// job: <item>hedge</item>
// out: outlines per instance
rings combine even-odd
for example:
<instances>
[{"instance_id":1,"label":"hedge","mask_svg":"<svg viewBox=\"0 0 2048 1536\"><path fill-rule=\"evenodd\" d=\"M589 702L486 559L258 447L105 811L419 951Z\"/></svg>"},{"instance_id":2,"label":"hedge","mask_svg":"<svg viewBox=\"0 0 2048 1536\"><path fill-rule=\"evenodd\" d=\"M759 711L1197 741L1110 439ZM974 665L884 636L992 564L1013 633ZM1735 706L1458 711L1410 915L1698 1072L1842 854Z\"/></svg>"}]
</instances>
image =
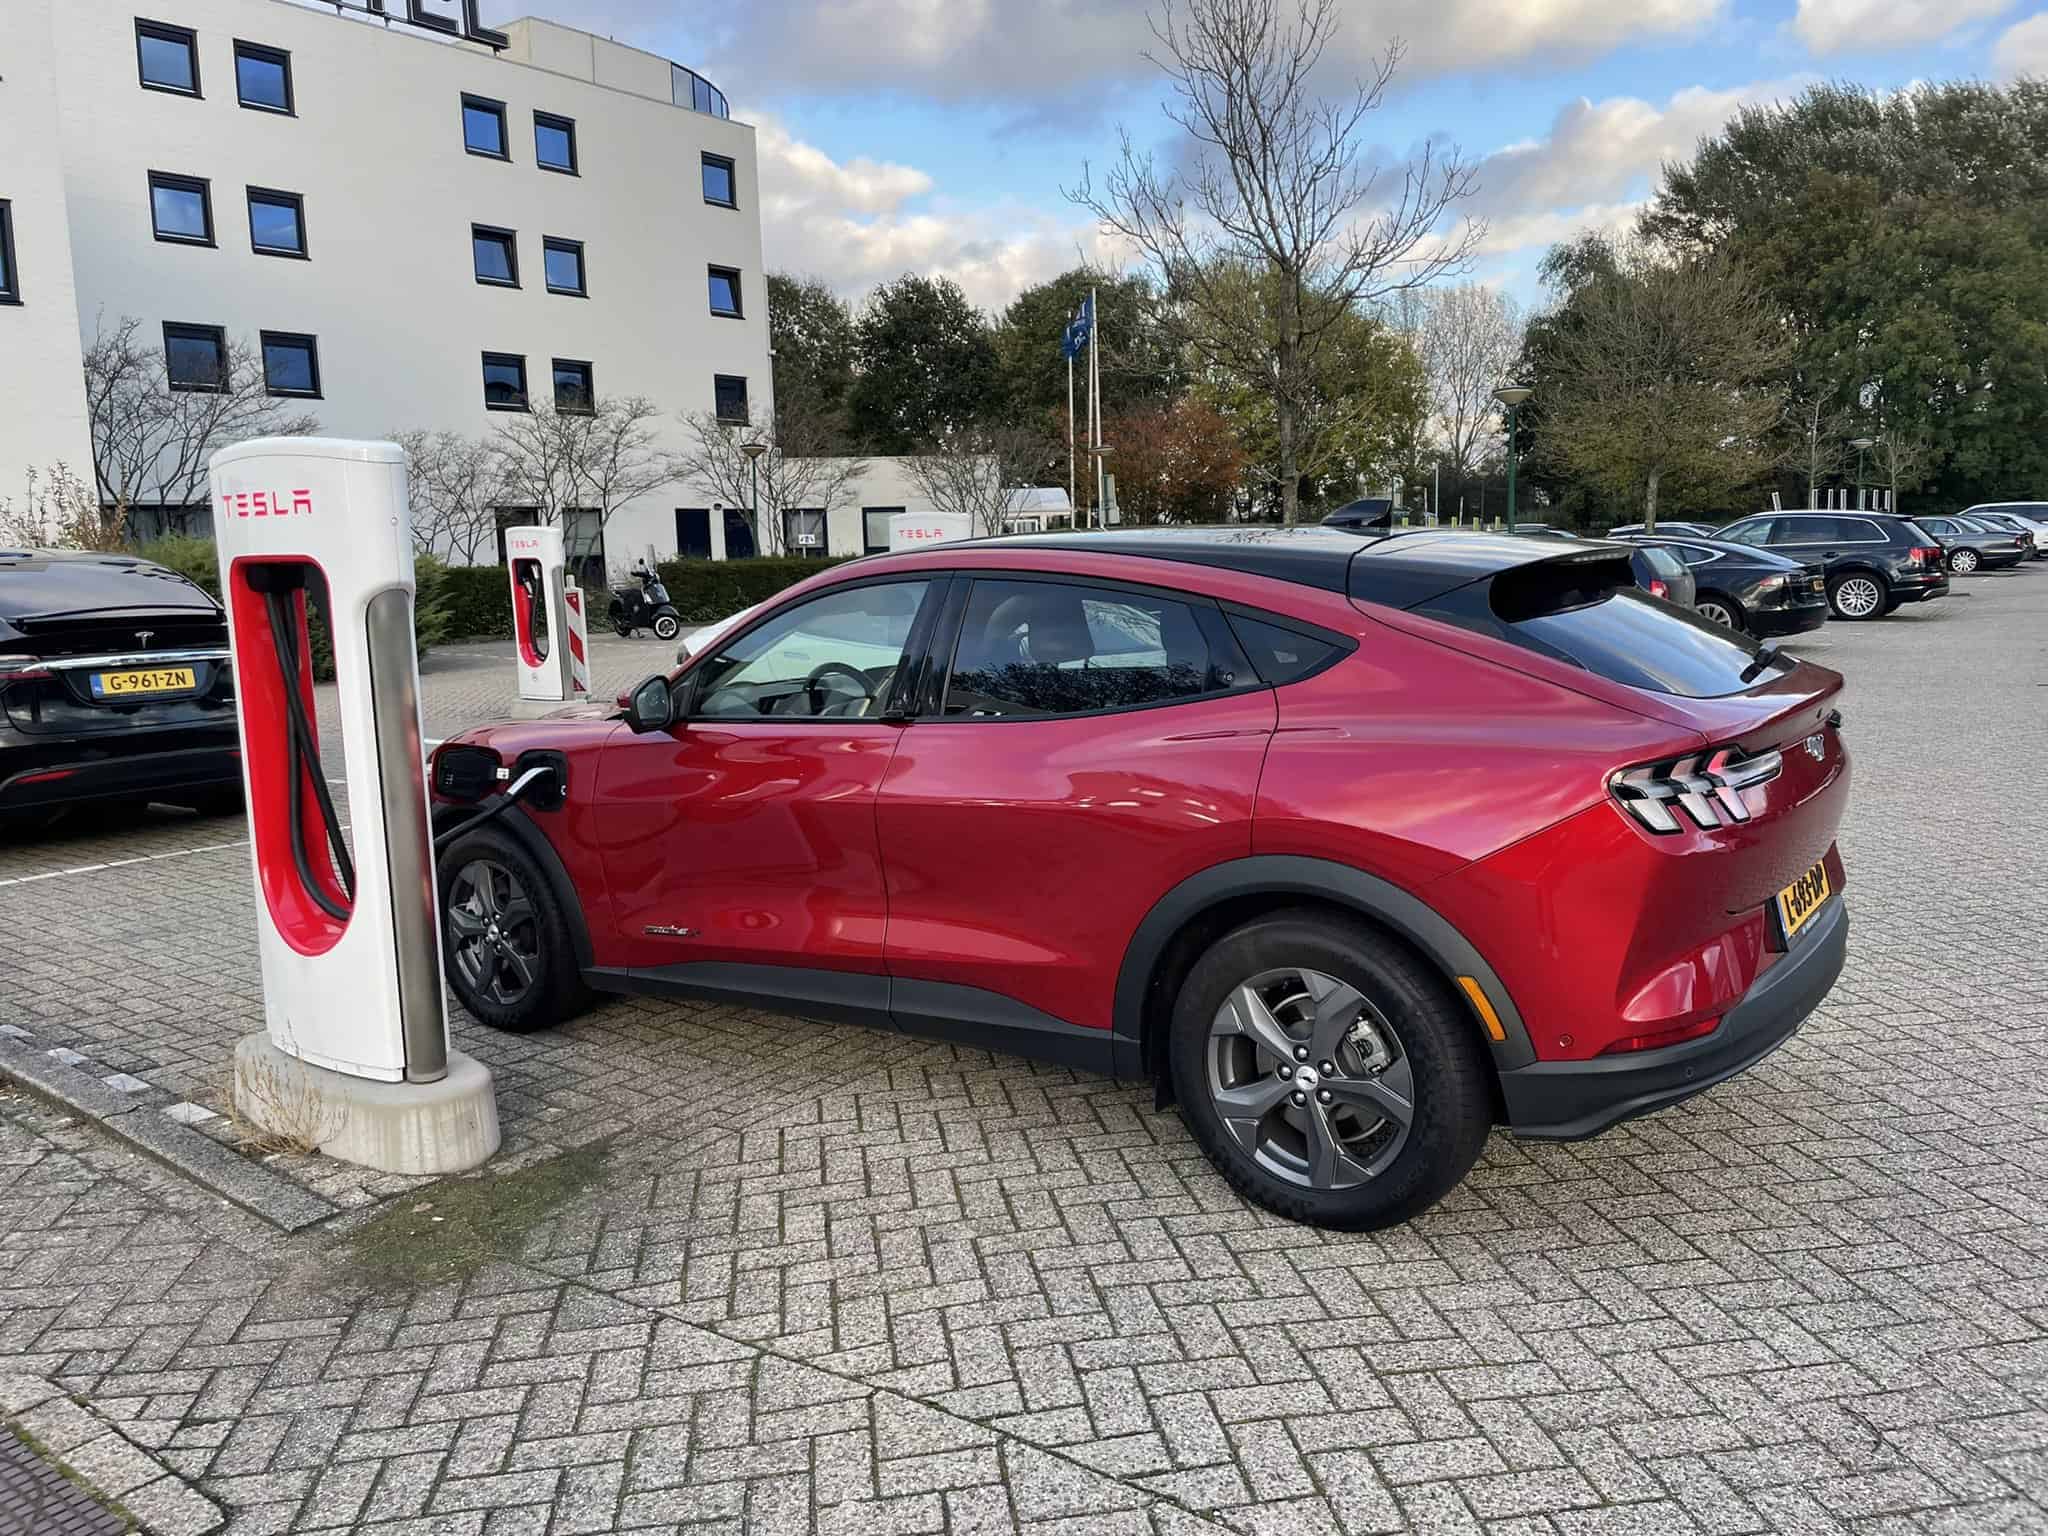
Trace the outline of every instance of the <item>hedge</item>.
<instances>
[{"instance_id":1,"label":"hedge","mask_svg":"<svg viewBox=\"0 0 2048 1536\"><path fill-rule=\"evenodd\" d=\"M715 621L752 606L840 562L834 560L775 557L721 561L697 558L660 561L655 569L684 622L699 625ZM608 595L592 596L592 625L601 624Z\"/></svg>"},{"instance_id":2,"label":"hedge","mask_svg":"<svg viewBox=\"0 0 2048 1536\"><path fill-rule=\"evenodd\" d=\"M418 654L425 655L434 644L448 641L455 633L449 595L450 568L431 555L421 555L415 560L415 635ZM209 539L168 535L141 546L138 555L182 574L219 600L221 596L215 543ZM316 605L311 612L308 635L316 678L329 681L334 675L332 647L320 608Z\"/></svg>"}]
</instances>

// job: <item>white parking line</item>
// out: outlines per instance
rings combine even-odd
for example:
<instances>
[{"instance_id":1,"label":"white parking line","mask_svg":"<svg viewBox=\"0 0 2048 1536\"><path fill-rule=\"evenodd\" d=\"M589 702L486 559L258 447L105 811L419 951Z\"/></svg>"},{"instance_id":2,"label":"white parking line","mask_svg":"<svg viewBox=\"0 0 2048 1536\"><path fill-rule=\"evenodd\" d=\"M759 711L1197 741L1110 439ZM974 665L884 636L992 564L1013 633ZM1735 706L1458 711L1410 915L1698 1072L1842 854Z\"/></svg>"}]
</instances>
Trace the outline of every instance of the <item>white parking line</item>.
<instances>
[{"instance_id":1,"label":"white parking line","mask_svg":"<svg viewBox=\"0 0 2048 1536\"><path fill-rule=\"evenodd\" d=\"M24 876L0 878L0 887L22 885L58 878L102 872L137 865L233 849L247 848L247 838L222 843L175 850L92 864L44 871Z\"/></svg>"}]
</instances>

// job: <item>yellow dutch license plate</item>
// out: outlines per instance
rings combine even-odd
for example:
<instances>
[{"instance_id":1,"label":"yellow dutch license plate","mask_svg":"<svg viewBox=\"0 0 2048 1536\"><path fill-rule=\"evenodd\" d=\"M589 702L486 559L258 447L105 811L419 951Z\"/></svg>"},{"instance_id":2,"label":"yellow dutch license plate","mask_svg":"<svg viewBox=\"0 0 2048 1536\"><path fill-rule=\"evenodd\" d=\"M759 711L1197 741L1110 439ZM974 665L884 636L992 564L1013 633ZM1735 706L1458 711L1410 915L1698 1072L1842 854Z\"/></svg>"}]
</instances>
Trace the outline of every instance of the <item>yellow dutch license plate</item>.
<instances>
[{"instance_id":1,"label":"yellow dutch license plate","mask_svg":"<svg viewBox=\"0 0 2048 1536\"><path fill-rule=\"evenodd\" d=\"M1797 880L1779 892L1776 898L1783 931L1788 942L1811 917L1823 906L1832 892L1824 862L1815 865Z\"/></svg>"},{"instance_id":2,"label":"yellow dutch license plate","mask_svg":"<svg viewBox=\"0 0 2048 1536\"><path fill-rule=\"evenodd\" d=\"M178 667L94 673L90 675L90 687L94 698L111 699L144 696L190 690L196 686L195 671L189 667Z\"/></svg>"}]
</instances>

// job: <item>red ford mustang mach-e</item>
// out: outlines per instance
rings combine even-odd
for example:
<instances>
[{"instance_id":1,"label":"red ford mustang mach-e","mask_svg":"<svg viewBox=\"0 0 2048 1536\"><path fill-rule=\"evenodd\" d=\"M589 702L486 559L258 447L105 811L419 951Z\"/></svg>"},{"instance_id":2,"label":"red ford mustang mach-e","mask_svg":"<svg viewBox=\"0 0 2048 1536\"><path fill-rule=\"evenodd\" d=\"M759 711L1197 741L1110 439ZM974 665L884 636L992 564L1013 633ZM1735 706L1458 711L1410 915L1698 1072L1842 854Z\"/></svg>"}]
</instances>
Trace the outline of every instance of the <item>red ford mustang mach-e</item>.
<instances>
[{"instance_id":1,"label":"red ford mustang mach-e","mask_svg":"<svg viewBox=\"0 0 2048 1536\"><path fill-rule=\"evenodd\" d=\"M1833 673L1780 655L1636 590L1624 549L1427 530L1378 537L1308 529L1081 534L966 543L842 564L716 634L687 664L606 706L471 731L440 747L434 763L446 971L461 1002L487 1024L527 1031L567 1018L592 990L726 999L947 1038L1154 1082L1234 1186L1276 1212L1339 1228L1379 1227L1421 1211L1462 1179L1495 1122L1532 1137L1581 1137L1728 1079L1787 1038L1837 979L1848 931L1835 833L1849 786Z\"/></svg>"}]
</instances>

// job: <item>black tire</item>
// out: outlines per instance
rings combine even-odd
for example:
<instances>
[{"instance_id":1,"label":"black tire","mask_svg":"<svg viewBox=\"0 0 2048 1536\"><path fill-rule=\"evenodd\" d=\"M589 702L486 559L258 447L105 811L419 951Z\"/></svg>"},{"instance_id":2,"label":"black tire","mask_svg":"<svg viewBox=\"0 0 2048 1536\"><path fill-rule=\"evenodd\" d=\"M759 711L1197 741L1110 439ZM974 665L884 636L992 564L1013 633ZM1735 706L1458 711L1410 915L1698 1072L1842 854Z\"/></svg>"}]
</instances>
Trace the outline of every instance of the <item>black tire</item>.
<instances>
[{"instance_id":1,"label":"black tire","mask_svg":"<svg viewBox=\"0 0 2048 1536\"><path fill-rule=\"evenodd\" d=\"M1251 1201L1290 1219L1339 1230L1370 1230L1399 1223L1427 1209L1461 1181L1481 1152L1493 1120L1492 1071L1469 1015L1435 973L1384 932L1310 909L1290 909L1245 924L1221 938L1197 961L1180 988L1170 1024L1169 1068L1181 1113L1201 1148L1228 1182ZM1273 1173L1234 1136L1212 1095L1214 1022L1247 979L1295 968L1316 972L1354 989L1391 1030L1413 1086L1412 1119L1385 1166L1349 1188L1320 1188Z\"/></svg>"},{"instance_id":2,"label":"black tire","mask_svg":"<svg viewBox=\"0 0 2048 1536\"><path fill-rule=\"evenodd\" d=\"M622 622L614 621L613 626L616 634L621 638L631 638L634 632L634 627Z\"/></svg>"},{"instance_id":3,"label":"black tire","mask_svg":"<svg viewBox=\"0 0 2048 1536\"><path fill-rule=\"evenodd\" d=\"M458 836L437 858L444 972L449 987L463 1007L484 1024L513 1033L529 1033L568 1021L588 1003L566 922L553 889L542 870L511 835L488 825ZM498 886L492 901L503 914L495 953L487 945L493 926L476 936L470 900L480 865L504 876L514 890L508 902L505 886ZM523 911L513 908L518 899L527 903Z\"/></svg>"},{"instance_id":4,"label":"black tire","mask_svg":"<svg viewBox=\"0 0 2048 1536\"><path fill-rule=\"evenodd\" d=\"M1973 574L1982 568L1983 562L1981 557L1975 550L1967 548L1959 548L1951 552L1948 563L1950 571L1955 574Z\"/></svg>"},{"instance_id":5,"label":"black tire","mask_svg":"<svg viewBox=\"0 0 2048 1536\"><path fill-rule=\"evenodd\" d=\"M681 621L677 615L668 613L657 615L653 622L652 627L656 638L665 642L675 640L681 630Z\"/></svg>"},{"instance_id":6,"label":"black tire","mask_svg":"<svg viewBox=\"0 0 2048 1536\"><path fill-rule=\"evenodd\" d=\"M1854 622L1875 619L1885 615L1891 594L1888 582L1882 575L1870 570L1854 569L1829 576L1826 591L1832 614L1837 618ZM1850 599L1845 606L1845 591Z\"/></svg>"}]
</instances>

